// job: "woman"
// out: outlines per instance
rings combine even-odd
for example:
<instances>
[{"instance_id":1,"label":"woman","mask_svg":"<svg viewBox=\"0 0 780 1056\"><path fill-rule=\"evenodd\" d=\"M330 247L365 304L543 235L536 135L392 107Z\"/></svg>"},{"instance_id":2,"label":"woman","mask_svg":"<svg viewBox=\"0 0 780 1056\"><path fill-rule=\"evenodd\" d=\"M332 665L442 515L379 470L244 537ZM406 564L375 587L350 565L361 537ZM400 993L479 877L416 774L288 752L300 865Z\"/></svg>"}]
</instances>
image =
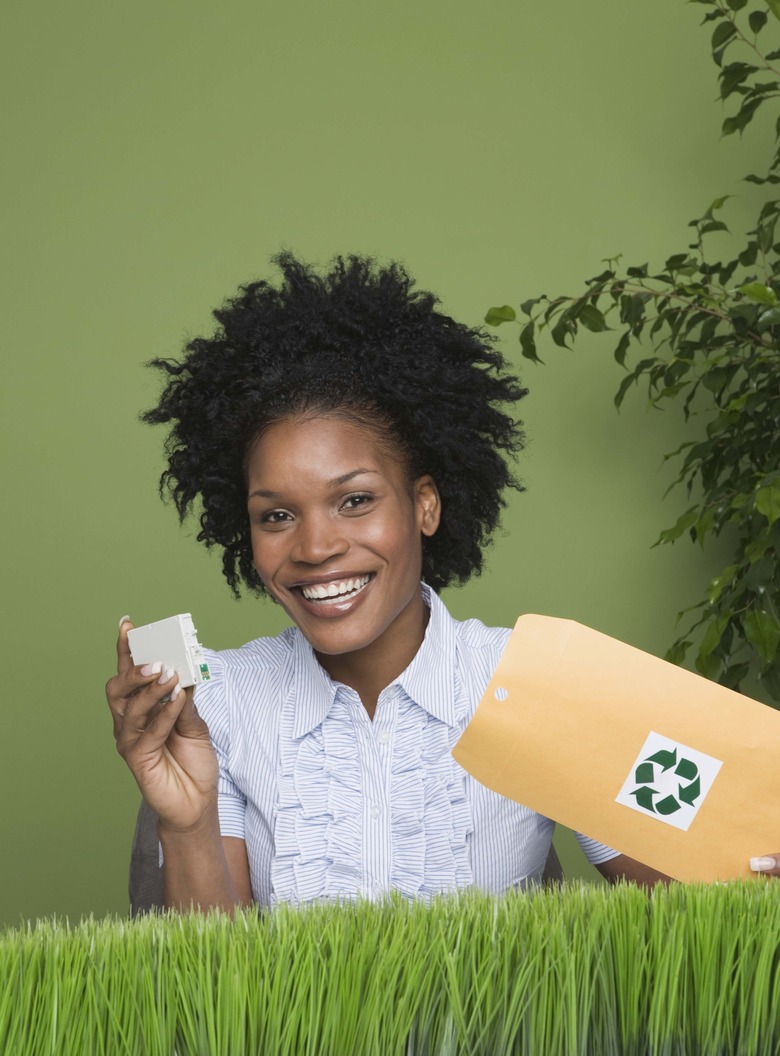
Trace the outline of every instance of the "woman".
<instances>
[{"instance_id":1,"label":"woman","mask_svg":"<svg viewBox=\"0 0 780 1056\"><path fill-rule=\"evenodd\" d=\"M190 341L182 362L154 361L169 379L158 405L144 420L170 426L164 479L182 518L200 502L200 541L223 548L223 572L235 594L241 584L280 603L295 625L278 636L209 657L212 682L182 692L163 656L158 663L134 668L127 644L128 617L120 621L118 674L107 685L117 745L159 821L166 906L232 907L237 904L379 896L391 890L422 898L470 886L498 892L538 881L549 849L553 822L482 787L449 754L476 707L510 632L451 619L435 591L480 572L484 548L498 522L505 487L521 488L506 463L522 445L522 434L510 411L525 392L487 336L440 313L435 297L417 291L401 266L378 268L369 259L338 259L324 277L283 253L280 285L251 283L215 314L219 326L214 336ZM606 876L652 883L661 875L584 837L586 854Z\"/></svg>"}]
</instances>

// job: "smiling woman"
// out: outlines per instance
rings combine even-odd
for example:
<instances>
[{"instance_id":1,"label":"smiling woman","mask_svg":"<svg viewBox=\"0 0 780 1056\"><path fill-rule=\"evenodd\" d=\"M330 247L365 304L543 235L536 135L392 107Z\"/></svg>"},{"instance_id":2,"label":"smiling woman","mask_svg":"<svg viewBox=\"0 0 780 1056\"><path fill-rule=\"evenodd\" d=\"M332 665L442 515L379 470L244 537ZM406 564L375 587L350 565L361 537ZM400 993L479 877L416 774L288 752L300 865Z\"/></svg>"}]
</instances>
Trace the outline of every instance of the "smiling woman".
<instances>
[{"instance_id":1,"label":"smiling woman","mask_svg":"<svg viewBox=\"0 0 780 1056\"><path fill-rule=\"evenodd\" d=\"M107 684L118 747L160 822L166 905L189 907L381 896L395 890L415 899L468 887L498 892L540 881L555 823L480 786L451 756L501 655L509 631L451 619L435 591L481 571L483 550L499 520L505 487L520 488L507 463L523 443L513 406L525 393L486 334L441 314L433 295L416 291L404 269L358 258L338 259L323 278L287 254L276 259L284 278L279 287L253 282L216 313L217 333L190 341L182 362L154 361L168 376L167 387L146 421L170 425L164 479L182 517L200 500L200 541L223 548L223 572L235 593L241 584L280 603L295 625L281 634L208 657L212 681L182 693L166 662L134 668L127 645L128 619L120 623L118 675ZM656 877L619 854L582 837L588 856L609 876Z\"/></svg>"},{"instance_id":2,"label":"smiling woman","mask_svg":"<svg viewBox=\"0 0 780 1056\"><path fill-rule=\"evenodd\" d=\"M439 496L430 474L412 480L400 449L392 453L389 442L380 444L374 428L339 418L336 411L326 418L309 414L273 424L254 444L247 459L248 507L255 568L266 589L283 607L311 645L320 663L331 677L354 687L372 718L380 691L411 662L423 639L428 614L419 587L422 570L422 539L433 535L439 523Z\"/></svg>"}]
</instances>

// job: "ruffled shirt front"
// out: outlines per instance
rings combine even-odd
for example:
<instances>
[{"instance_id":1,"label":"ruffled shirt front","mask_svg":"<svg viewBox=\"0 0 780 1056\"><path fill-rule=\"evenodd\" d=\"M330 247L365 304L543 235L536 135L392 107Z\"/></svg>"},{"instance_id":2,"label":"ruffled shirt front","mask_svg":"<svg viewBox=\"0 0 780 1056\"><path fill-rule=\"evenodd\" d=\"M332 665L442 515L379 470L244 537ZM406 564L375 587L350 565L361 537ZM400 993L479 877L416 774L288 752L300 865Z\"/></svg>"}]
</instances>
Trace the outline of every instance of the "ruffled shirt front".
<instances>
[{"instance_id":1,"label":"ruffled shirt front","mask_svg":"<svg viewBox=\"0 0 780 1056\"><path fill-rule=\"evenodd\" d=\"M541 877L555 823L483 787L461 768L450 753L471 717L494 670L510 632L504 628L487 628L477 620L454 621L434 592L422 587L431 614L422 646L408 668L380 695L372 722L354 690L330 679L297 627L249 643L240 649L208 654L212 680L197 687L196 706L209 727L220 765L219 802L221 832L246 841L254 898L261 904L380 896L392 890L414 899L474 886L493 893L535 882ZM583 838L590 861L605 861L616 852Z\"/></svg>"}]
</instances>

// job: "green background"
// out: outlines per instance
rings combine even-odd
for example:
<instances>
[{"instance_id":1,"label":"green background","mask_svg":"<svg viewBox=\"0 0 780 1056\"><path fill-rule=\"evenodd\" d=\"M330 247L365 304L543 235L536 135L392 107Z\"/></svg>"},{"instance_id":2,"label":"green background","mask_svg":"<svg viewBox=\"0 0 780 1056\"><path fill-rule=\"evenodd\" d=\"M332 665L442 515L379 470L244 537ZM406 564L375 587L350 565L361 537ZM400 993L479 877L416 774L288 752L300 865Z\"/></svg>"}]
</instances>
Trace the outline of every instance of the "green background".
<instances>
[{"instance_id":1,"label":"green background","mask_svg":"<svg viewBox=\"0 0 780 1056\"><path fill-rule=\"evenodd\" d=\"M138 623L192 610L203 642L222 648L280 628L283 619L269 603L231 600L215 555L205 554L156 496L163 437L135 419L155 398L157 379L141 365L153 355L176 355L185 339L211 326L209 312L241 282L268 274L268 257L285 246L316 262L350 250L399 260L459 318L477 325L488 306L571 289L619 251L629 263L659 262L688 243L687 221L722 193L744 194L738 182L762 151L718 138L720 113L701 9L678 0L530 3L520 0L291 1L284 5L246 0L134 0L133 5L77 0L65 5L8 3L2 39L3 119L2 441L3 459L3 749L0 833L0 923L55 913L73 917L125 910L127 861L138 792L115 750L102 687L111 673L116 622L127 611ZM611 398L620 378L609 334L572 353L550 349L546 367L519 366L531 392L520 410L530 439L520 469L528 492L513 499L482 579L446 597L456 614L505 625L527 610L573 618L656 653L671 643L675 612L698 599L714 562L686 542L651 551L651 543L685 506L683 494L661 500L671 476L660 460L684 434L674 412L648 414L638 392L617 416ZM504 327L505 348L517 360L516 331Z\"/></svg>"}]
</instances>

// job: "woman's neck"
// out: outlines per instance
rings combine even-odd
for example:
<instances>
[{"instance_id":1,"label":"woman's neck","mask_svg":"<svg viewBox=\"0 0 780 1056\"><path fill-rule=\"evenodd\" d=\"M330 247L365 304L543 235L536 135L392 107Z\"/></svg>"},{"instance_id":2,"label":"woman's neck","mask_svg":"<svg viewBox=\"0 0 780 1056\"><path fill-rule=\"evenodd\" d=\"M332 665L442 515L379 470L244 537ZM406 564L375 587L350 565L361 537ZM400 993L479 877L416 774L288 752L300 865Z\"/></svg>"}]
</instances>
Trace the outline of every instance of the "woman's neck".
<instances>
[{"instance_id":1,"label":"woman's neck","mask_svg":"<svg viewBox=\"0 0 780 1056\"><path fill-rule=\"evenodd\" d=\"M420 601L404 610L379 638L359 650L341 654L316 654L318 661L331 678L348 686L356 691L370 718L373 719L380 693L396 679L411 663L423 642L430 612L419 593L417 597Z\"/></svg>"}]
</instances>

